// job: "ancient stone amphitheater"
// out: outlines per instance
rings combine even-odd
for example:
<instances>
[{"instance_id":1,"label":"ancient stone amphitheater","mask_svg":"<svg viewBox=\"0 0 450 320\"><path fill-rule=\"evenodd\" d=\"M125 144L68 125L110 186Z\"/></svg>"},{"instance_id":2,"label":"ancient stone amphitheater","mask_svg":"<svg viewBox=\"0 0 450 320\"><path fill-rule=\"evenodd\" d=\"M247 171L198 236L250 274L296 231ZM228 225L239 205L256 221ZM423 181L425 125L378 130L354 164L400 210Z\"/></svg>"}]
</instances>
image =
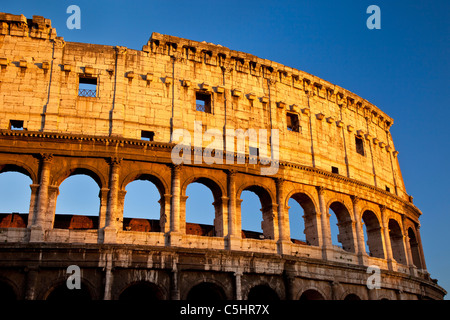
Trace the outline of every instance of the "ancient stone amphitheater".
<instances>
[{"instance_id":1,"label":"ancient stone amphitheater","mask_svg":"<svg viewBox=\"0 0 450 320\"><path fill-rule=\"evenodd\" d=\"M421 241L419 217L421 213L405 190L390 129L394 121L376 106L347 90L305 72L218 45L154 33L140 51L124 47L68 42L57 35L48 18L0 13L0 173L14 171L28 176L32 180L29 213L3 212L0 217L0 296L4 299L136 299L249 300L262 298L275 300L414 299L442 299L446 293L427 272ZM246 144L244 154L236 149L214 150L216 163L189 161L176 165L172 159L173 134L178 129L201 133L213 128L222 131L223 145L233 146L237 137L228 133L238 129L268 132L269 164L258 157L261 145ZM55 214L60 184L69 177L80 174L89 176L98 184L100 205L97 216ZM149 180L160 192L160 202L148 205L160 207L160 219L124 218L123 211L127 185L136 180ZM195 181L211 189L214 199L215 220L209 225L186 223L186 188ZM261 201L262 234L241 229L241 195L244 190L254 192ZM303 208L305 241L291 239L288 202L292 198ZM66 285L68 265L80 266L81 289L69 290ZM333 245L330 229L330 215L337 217L340 246ZM201 155L209 141L203 138L201 148L192 141L192 158ZM379 269L379 287L368 287L369 278L376 275ZM260 174L269 165L277 167L273 174Z\"/></svg>"}]
</instances>

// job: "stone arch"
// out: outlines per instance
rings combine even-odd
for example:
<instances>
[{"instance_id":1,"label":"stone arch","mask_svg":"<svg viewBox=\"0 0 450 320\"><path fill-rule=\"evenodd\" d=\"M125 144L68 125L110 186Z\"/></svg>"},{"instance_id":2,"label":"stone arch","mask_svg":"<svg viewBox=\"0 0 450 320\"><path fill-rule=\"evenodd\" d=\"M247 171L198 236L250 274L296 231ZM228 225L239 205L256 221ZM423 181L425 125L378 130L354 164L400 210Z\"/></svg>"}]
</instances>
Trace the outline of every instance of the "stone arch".
<instances>
[{"instance_id":1,"label":"stone arch","mask_svg":"<svg viewBox=\"0 0 450 320\"><path fill-rule=\"evenodd\" d=\"M68 289L66 282L66 279L57 281L44 293L42 300L65 301L88 301L93 300L96 298L93 293L94 292L90 285L86 280L82 278L81 281L81 289Z\"/></svg>"},{"instance_id":2,"label":"stone arch","mask_svg":"<svg viewBox=\"0 0 450 320\"><path fill-rule=\"evenodd\" d=\"M343 202L334 200L330 200L328 203L326 212L329 212L330 208L336 216L338 223L337 222L339 233L337 236L337 240L342 244L342 248L346 251L351 252L355 252L355 240L354 223L353 218L351 212L348 208ZM329 232L331 233L331 229Z\"/></svg>"},{"instance_id":3,"label":"stone arch","mask_svg":"<svg viewBox=\"0 0 450 320\"><path fill-rule=\"evenodd\" d=\"M194 183L200 183L206 186L210 189L213 194L215 202L221 200L222 196L226 195L226 188L222 184L222 182L215 177L208 174L203 173L199 174L194 174L186 178L181 185L181 195L185 197L186 190L189 184Z\"/></svg>"},{"instance_id":4,"label":"stone arch","mask_svg":"<svg viewBox=\"0 0 450 320\"><path fill-rule=\"evenodd\" d=\"M10 301L19 300L18 290L15 284L13 283L8 279L2 277L1 279L0 277L0 301Z\"/></svg>"},{"instance_id":5,"label":"stone arch","mask_svg":"<svg viewBox=\"0 0 450 320\"><path fill-rule=\"evenodd\" d=\"M326 300L325 296L321 291L316 288L309 288L305 290L300 294L299 300Z\"/></svg>"},{"instance_id":6,"label":"stone arch","mask_svg":"<svg viewBox=\"0 0 450 320\"><path fill-rule=\"evenodd\" d=\"M214 208L214 220L213 222L214 228L208 231L208 226L201 227L197 224L189 224L189 229L186 225L186 233L199 234L206 236L218 236L220 237L224 235L223 204L223 197L226 193L221 184L217 179L208 175L193 175L183 181L181 191L182 199L185 205L181 206L182 210L183 223L187 224L186 218L186 202L188 198L186 195L186 191L189 185L193 183L197 183L201 184L210 190L214 200L212 204Z\"/></svg>"},{"instance_id":7,"label":"stone arch","mask_svg":"<svg viewBox=\"0 0 450 320\"><path fill-rule=\"evenodd\" d=\"M75 165L68 168L64 168L52 174L51 184L57 187L59 187L63 181L72 176L81 174L86 175L92 178L96 182L100 189L108 187L107 179L103 173L95 167L85 164L78 164L80 165Z\"/></svg>"},{"instance_id":8,"label":"stone arch","mask_svg":"<svg viewBox=\"0 0 450 320\"><path fill-rule=\"evenodd\" d=\"M400 223L396 219L390 218L388 221L389 234L391 245L393 257L398 263L402 264L406 264L407 262L406 258L404 245L403 240L403 235Z\"/></svg>"},{"instance_id":9,"label":"stone arch","mask_svg":"<svg viewBox=\"0 0 450 320\"><path fill-rule=\"evenodd\" d=\"M0 175L1 173L10 172L16 172L21 173L27 176L31 179L33 185L34 184L38 184L39 182L37 177L38 177L37 173L29 166L25 163L23 163L19 161L15 161L11 160L4 164L0 164Z\"/></svg>"},{"instance_id":10,"label":"stone arch","mask_svg":"<svg viewBox=\"0 0 450 320\"><path fill-rule=\"evenodd\" d=\"M247 300L252 301L277 301L281 299L275 289L273 289L270 285L266 284L258 284L250 288L247 294Z\"/></svg>"},{"instance_id":11,"label":"stone arch","mask_svg":"<svg viewBox=\"0 0 450 320\"><path fill-rule=\"evenodd\" d=\"M102 206L101 195L102 197L102 188L104 184L102 176L97 169L92 170L92 167L88 166L88 167L83 166L61 171L59 175L55 176L53 180L56 184L52 191L51 195L49 195L50 203L53 203L53 207L48 214L53 214L53 227L61 229L98 229L100 225ZM60 194L60 188L66 179L79 175L84 175L90 178L96 183L99 188L98 198L99 196L97 214L89 215L77 212L67 212L73 215L60 214L56 215L56 211L58 203L58 200L61 201Z\"/></svg>"},{"instance_id":12,"label":"stone arch","mask_svg":"<svg viewBox=\"0 0 450 320\"><path fill-rule=\"evenodd\" d=\"M416 229L410 226L407 230L408 239L409 243L409 248L411 252L412 262L417 268L422 269L423 269L423 267L420 250L420 246L416 235Z\"/></svg>"},{"instance_id":13,"label":"stone arch","mask_svg":"<svg viewBox=\"0 0 450 320\"><path fill-rule=\"evenodd\" d=\"M166 181L158 174L154 172L150 172L147 170L137 170L127 175L122 181L119 193L119 206L123 220L123 230L138 231L152 231L159 232L163 230L166 222L166 197L168 196L169 188ZM144 218L129 217L125 218L124 215L125 203L127 195L126 186L136 181L147 181L155 187L160 197L158 200L159 206L159 214L158 221L151 220Z\"/></svg>"},{"instance_id":14,"label":"stone arch","mask_svg":"<svg viewBox=\"0 0 450 320\"><path fill-rule=\"evenodd\" d=\"M304 232L306 239L306 243L309 245L313 245L318 246L320 242L319 241L319 219L317 213L319 212L313 198L309 193L302 191L296 190L292 190L286 198L285 207L289 209L288 202L291 198L297 202L302 208L304 212L303 218L305 227ZM289 220L289 213L287 213L287 217Z\"/></svg>"},{"instance_id":15,"label":"stone arch","mask_svg":"<svg viewBox=\"0 0 450 320\"><path fill-rule=\"evenodd\" d=\"M27 168L12 164L8 164L4 165L0 165L0 170L1 188L5 187L2 196L9 200L1 203L0 220L0 227L27 228L28 221L32 221L34 207L35 207L35 197L38 185L34 184L32 174L28 171L29 167Z\"/></svg>"},{"instance_id":16,"label":"stone arch","mask_svg":"<svg viewBox=\"0 0 450 320\"><path fill-rule=\"evenodd\" d=\"M352 301L362 300L359 296L353 293L350 293L345 296L343 300Z\"/></svg>"},{"instance_id":17,"label":"stone arch","mask_svg":"<svg viewBox=\"0 0 450 320\"><path fill-rule=\"evenodd\" d=\"M276 205L274 202L274 197L271 191L267 188L258 184L248 184L242 186L238 189L237 198L240 199L243 191L250 191L257 195L259 199L261 206L262 217L263 219L262 223L262 227L264 239L277 239L277 223L275 209L276 211ZM239 210L237 210L241 213L240 204L238 204ZM242 213L240 215L242 222Z\"/></svg>"},{"instance_id":18,"label":"stone arch","mask_svg":"<svg viewBox=\"0 0 450 320\"><path fill-rule=\"evenodd\" d=\"M138 281L129 284L123 289L119 295L118 300L126 300L131 301L135 300L142 301L146 301L165 300L165 294L162 288L158 285L152 282L146 281Z\"/></svg>"},{"instance_id":19,"label":"stone arch","mask_svg":"<svg viewBox=\"0 0 450 320\"><path fill-rule=\"evenodd\" d=\"M120 186L120 190L124 191L127 185L132 182L138 180L144 180L152 182L157 188L162 198L166 194L170 192L169 183L160 175L156 171L142 170L137 170L128 174L122 181Z\"/></svg>"},{"instance_id":20,"label":"stone arch","mask_svg":"<svg viewBox=\"0 0 450 320\"><path fill-rule=\"evenodd\" d=\"M379 258L385 258L384 250L383 246L382 229L379 218L374 211L370 210L365 210L362 214L361 219L365 227L367 236L366 242L368 246L369 250L368 255Z\"/></svg>"},{"instance_id":21,"label":"stone arch","mask_svg":"<svg viewBox=\"0 0 450 320\"><path fill-rule=\"evenodd\" d=\"M211 302L225 300L227 299L223 286L219 285L216 281L212 281L206 280L208 281L201 281L192 286L187 293L185 300L203 302Z\"/></svg>"}]
</instances>

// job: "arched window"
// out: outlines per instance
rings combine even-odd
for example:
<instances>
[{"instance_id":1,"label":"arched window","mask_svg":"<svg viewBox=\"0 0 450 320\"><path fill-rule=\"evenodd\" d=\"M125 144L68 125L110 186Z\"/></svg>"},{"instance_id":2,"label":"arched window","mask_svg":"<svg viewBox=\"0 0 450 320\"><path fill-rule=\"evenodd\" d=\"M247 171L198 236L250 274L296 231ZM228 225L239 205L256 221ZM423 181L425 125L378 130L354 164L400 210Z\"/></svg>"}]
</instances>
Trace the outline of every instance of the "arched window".
<instances>
[{"instance_id":1,"label":"arched window","mask_svg":"<svg viewBox=\"0 0 450 320\"><path fill-rule=\"evenodd\" d=\"M211 191L208 187L201 183L194 182L188 185L186 189L186 196L189 196L186 200L186 233L203 236L214 236L215 234L214 222L215 218L214 198Z\"/></svg>"},{"instance_id":2,"label":"arched window","mask_svg":"<svg viewBox=\"0 0 450 320\"><path fill-rule=\"evenodd\" d=\"M119 300L136 301L148 301L163 300L164 296L162 292L158 286L152 283L143 281L141 282L135 283L126 288L119 296Z\"/></svg>"},{"instance_id":3,"label":"arched window","mask_svg":"<svg viewBox=\"0 0 450 320\"><path fill-rule=\"evenodd\" d=\"M402 264L406 264L405 249L404 250L403 239L403 235L400 227L397 221L393 219L390 219L388 223L389 233L393 257L397 262Z\"/></svg>"},{"instance_id":4,"label":"arched window","mask_svg":"<svg viewBox=\"0 0 450 320\"><path fill-rule=\"evenodd\" d=\"M186 226L186 233L204 236L216 236L221 237L224 235L223 226L224 222L222 212L222 190L216 182L208 178L201 177L190 180L187 186L184 194L187 197L184 209Z\"/></svg>"},{"instance_id":5,"label":"arched window","mask_svg":"<svg viewBox=\"0 0 450 320\"><path fill-rule=\"evenodd\" d=\"M345 300L352 301L361 300L360 297L355 294L349 294L343 299Z\"/></svg>"},{"instance_id":6,"label":"arched window","mask_svg":"<svg viewBox=\"0 0 450 320\"><path fill-rule=\"evenodd\" d=\"M365 236L366 252L371 256L379 258L384 258L383 242L382 240L381 227L378 219L374 212L370 211L371 210L366 210L362 215L364 235Z\"/></svg>"},{"instance_id":7,"label":"arched window","mask_svg":"<svg viewBox=\"0 0 450 320\"><path fill-rule=\"evenodd\" d=\"M302 293L302 294L299 300L325 300L321 293L313 289L309 289Z\"/></svg>"},{"instance_id":8,"label":"arched window","mask_svg":"<svg viewBox=\"0 0 450 320\"><path fill-rule=\"evenodd\" d=\"M289 218L291 237L295 243L295 239L300 240L304 239L303 243L310 245L319 245L317 217L315 207L313 202L306 194L296 193L288 200L289 210Z\"/></svg>"},{"instance_id":9,"label":"arched window","mask_svg":"<svg viewBox=\"0 0 450 320\"><path fill-rule=\"evenodd\" d=\"M81 282L81 289L69 289L65 282L59 285L52 289L52 290L47 297L46 300L57 301L87 301L92 300L91 296L89 292Z\"/></svg>"},{"instance_id":10,"label":"arched window","mask_svg":"<svg viewBox=\"0 0 450 320\"><path fill-rule=\"evenodd\" d=\"M99 186L93 178L81 172L75 172L63 181L59 187L59 194L57 198L55 213L54 228L69 229L97 229L99 224L100 201L99 196L100 190Z\"/></svg>"},{"instance_id":11,"label":"arched window","mask_svg":"<svg viewBox=\"0 0 450 320\"><path fill-rule=\"evenodd\" d=\"M243 238L268 239L274 239L273 210L271 197L267 190L259 186L252 186L244 189L241 194L241 227L243 231Z\"/></svg>"},{"instance_id":12,"label":"arched window","mask_svg":"<svg viewBox=\"0 0 450 320\"><path fill-rule=\"evenodd\" d=\"M336 245L340 243L345 251L351 252L355 252L355 248L353 232L353 227L352 220L350 214L347 209L342 203L338 202L334 202L329 206L332 212L330 216L330 232L332 236L332 243ZM337 225L338 232L336 233L335 225Z\"/></svg>"},{"instance_id":13,"label":"arched window","mask_svg":"<svg viewBox=\"0 0 450 320\"><path fill-rule=\"evenodd\" d=\"M2 281L0 281L0 301L4 302L17 300L16 294L9 284L6 283Z\"/></svg>"},{"instance_id":14,"label":"arched window","mask_svg":"<svg viewBox=\"0 0 450 320\"><path fill-rule=\"evenodd\" d=\"M256 286L255 286L249 291L248 298L249 301L276 301L280 300L280 299L276 292L270 287L266 285L258 285Z\"/></svg>"},{"instance_id":15,"label":"arched window","mask_svg":"<svg viewBox=\"0 0 450 320\"><path fill-rule=\"evenodd\" d=\"M418 268L421 269L423 268L422 263L419 246L419 244L416 238L416 235L413 229L411 227L409 228L408 229L408 236L411 253L412 259L413 264Z\"/></svg>"},{"instance_id":16,"label":"arched window","mask_svg":"<svg viewBox=\"0 0 450 320\"><path fill-rule=\"evenodd\" d=\"M160 225L161 207L160 200L161 196L155 184L147 179L141 179L133 181L126 186L126 192L124 200L123 219L123 230L132 231L151 232L149 231L158 232L161 230Z\"/></svg>"},{"instance_id":17,"label":"arched window","mask_svg":"<svg viewBox=\"0 0 450 320\"><path fill-rule=\"evenodd\" d=\"M226 296L222 288L217 285L213 283L207 282L203 282L191 288L187 296L186 300L190 301L205 302L210 302L226 300Z\"/></svg>"},{"instance_id":18,"label":"arched window","mask_svg":"<svg viewBox=\"0 0 450 320\"><path fill-rule=\"evenodd\" d=\"M241 225L243 232L243 237L248 238L255 238L259 239L263 234L262 225L261 204L259 199L257 195L253 192L245 190L241 194Z\"/></svg>"},{"instance_id":19,"label":"arched window","mask_svg":"<svg viewBox=\"0 0 450 320\"><path fill-rule=\"evenodd\" d=\"M9 227L18 228L27 228L28 215L30 208L31 189L30 188L32 181L26 174L18 172L10 172L0 173L0 227L9 228Z\"/></svg>"}]
</instances>

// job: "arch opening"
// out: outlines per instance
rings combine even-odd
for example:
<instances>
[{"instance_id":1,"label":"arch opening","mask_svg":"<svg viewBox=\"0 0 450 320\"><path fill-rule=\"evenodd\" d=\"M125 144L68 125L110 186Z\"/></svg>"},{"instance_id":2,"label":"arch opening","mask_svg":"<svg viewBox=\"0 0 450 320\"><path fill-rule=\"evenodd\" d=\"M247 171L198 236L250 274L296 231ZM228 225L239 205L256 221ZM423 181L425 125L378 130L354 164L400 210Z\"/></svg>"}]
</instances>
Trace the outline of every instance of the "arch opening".
<instances>
[{"instance_id":1,"label":"arch opening","mask_svg":"<svg viewBox=\"0 0 450 320\"><path fill-rule=\"evenodd\" d=\"M164 300L164 296L160 288L155 284L148 282L139 282L131 285L124 289L119 296L119 300L134 301L151 301Z\"/></svg>"},{"instance_id":2,"label":"arch opening","mask_svg":"<svg viewBox=\"0 0 450 320\"><path fill-rule=\"evenodd\" d=\"M69 289L65 283L59 285L53 288L45 300L56 301L88 301L92 300L91 294L81 282L81 289Z\"/></svg>"},{"instance_id":3,"label":"arch opening","mask_svg":"<svg viewBox=\"0 0 450 320\"><path fill-rule=\"evenodd\" d=\"M350 214L346 207L342 203L338 202L333 202L330 206L330 210L335 214L330 214L330 233L332 237L332 244L340 247L344 250L350 252L355 252L355 248L353 226L353 222ZM337 230L335 229L334 225L337 225Z\"/></svg>"},{"instance_id":4,"label":"arch opening","mask_svg":"<svg viewBox=\"0 0 450 320\"><path fill-rule=\"evenodd\" d=\"M259 186L251 186L244 189L241 193L241 204L240 206L241 220L242 238L265 239L274 239L273 210L271 197L268 191ZM259 212L257 212L259 208Z\"/></svg>"},{"instance_id":5,"label":"arch opening","mask_svg":"<svg viewBox=\"0 0 450 320\"><path fill-rule=\"evenodd\" d=\"M403 240L403 235L400 226L396 220L392 219L390 219L388 223L389 235L390 238L393 257L397 262L402 264L406 264L405 247L404 249Z\"/></svg>"},{"instance_id":6,"label":"arch opening","mask_svg":"<svg viewBox=\"0 0 450 320\"><path fill-rule=\"evenodd\" d=\"M290 197L288 201L289 209L289 218L291 237L292 242L296 243L319 246L319 242L317 216L313 201L306 194L300 193L296 193Z\"/></svg>"},{"instance_id":7,"label":"arch opening","mask_svg":"<svg viewBox=\"0 0 450 320\"><path fill-rule=\"evenodd\" d=\"M203 282L191 288L187 296L187 300L191 301L204 302L210 302L226 300L225 293L221 287L213 283L207 282Z\"/></svg>"},{"instance_id":8,"label":"arch opening","mask_svg":"<svg viewBox=\"0 0 450 320\"><path fill-rule=\"evenodd\" d=\"M358 295L354 294L349 294L343 299L349 301L354 301L361 300L361 299Z\"/></svg>"},{"instance_id":9,"label":"arch opening","mask_svg":"<svg viewBox=\"0 0 450 320\"><path fill-rule=\"evenodd\" d=\"M9 301L13 301L17 300L17 298L16 294L13 289L10 285L2 281L0 281L0 301L5 302Z\"/></svg>"},{"instance_id":10,"label":"arch opening","mask_svg":"<svg viewBox=\"0 0 450 320\"><path fill-rule=\"evenodd\" d=\"M99 224L100 206L100 188L98 182L99 180L93 178L94 174L85 170L74 170L72 174L61 183L59 187L59 196L54 193L53 198L57 198L55 210L54 228L65 229L75 229L79 230L98 229Z\"/></svg>"},{"instance_id":11,"label":"arch opening","mask_svg":"<svg viewBox=\"0 0 450 320\"><path fill-rule=\"evenodd\" d=\"M374 212L370 211L371 210L367 210L362 214L363 227L365 235L364 235L366 240L365 242L366 248L366 252L371 256L379 258L385 258L383 246L382 234L381 230L381 226L377 217Z\"/></svg>"},{"instance_id":12,"label":"arch opening","mask_svg":"<svg viewBox=\"0 0 450 320\"><path fill-rule=\"evenodd\" d=\"M302 293L302 294L299 300L303 301L310 300L325 300L325 299L321 293L316 290L312 289L309 289Z\"/></svg>"},{"instance_id":13,"label":"arch opening","mask_svg":"<svg viewBox=\"0 0 450 320\"><path fill-rule=\"evenodd\" d=\"M31 193L30 186L32 181L28 174L25 173L16 166L11 166L7 168L3 168L0 174L0 228L26 228L28 223L28 219L31 203Z\"/></svg>"},{"instance_id":14,"label":"arch opening","mask_svg":"<svg viewBox=\"0 0 450 320\"><path fill-rule=\"evenodd\" d=\"M189 184L186 189L186 197L187 195L185 210L186 234L189 234L203 236L211 236L222 235L221 228L222 230L221 221L220 221L222 215L221 200L216 199L214 190L218 186L212 185L208 179L197 179Z\"/></svg>"},{"instance_id":15,"label":"arch opening","mask_svg":"<svg viewBox=\"0 0 450 320\"><path fill-rule=\"evenodd\" d=\"M127 184L125 191L120 198L120 202L123 203L123 230L128 231L151 232L161 232L160 218L163 213L164 215L164 205L162 198L161 191L153 181L153 179L146 175L142 175L135 180Z\"/></svg>"},{"instance_id":16,"label":"arch opening","mask_svg":"<svg viewBox=\"0 0 450 320\"><path fill-rule=\"evenodd\" d=\"M423 269L422 261L421 259L419 243L418 242L414 231L411 227L409 228L408 229L408 236L411 253L412 259L413 265L420 269Z\"/></svg>"},{"instance_id":17,"label":"arch opening","mask_svg":"<svg viewBox=\"0 0 450 320\"><path fill-rule=\"evenodd\" d=\"M279 296L278 295L272 288L267 285L258 285L251 288L248 294L248 300L251 301L276 301L280 300Z\"/></svg>"}]
</instances>

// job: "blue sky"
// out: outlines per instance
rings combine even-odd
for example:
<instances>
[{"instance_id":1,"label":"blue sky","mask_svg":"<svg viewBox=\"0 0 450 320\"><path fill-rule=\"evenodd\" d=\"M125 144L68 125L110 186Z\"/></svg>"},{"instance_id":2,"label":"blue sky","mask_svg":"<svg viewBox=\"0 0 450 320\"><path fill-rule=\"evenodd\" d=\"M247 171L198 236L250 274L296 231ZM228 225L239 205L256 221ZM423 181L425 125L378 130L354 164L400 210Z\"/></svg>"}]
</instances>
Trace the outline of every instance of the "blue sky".
<instances>
[{"instance_id":1,"label":"blue sky","mask_svg":"<svg viewBox=\"0 0 450 320\"><path fill-rule=\"evenodd\" d=\"M51 19L59 35L68 41L124 46L140 50L154 31L199 41L203 40L248 53L308 72L347 89L370 101L394 119L394 124L391 129L407 191L414 197L414 203L423 211L421 233L428 270L444 289L450 290L450 238L447 233L450 226L450 183L450 159L448 120L450 116L449 100L450 50L450 1L286 1L45 1L2 1L0 11L25 15L28 19L37 14ZM6 200L13 199L19 204L17 197L7 195L12 189L12 182L5 182L9 176L4 174L0 176L0 211L10 210ZM68 15L65 8L76 3L81 9L81 30L70 30L65 26ZM370 30L366 27L367 7L374 4L381 8L381 30ZM195 204L195 185L193 185L188 205ZM143 189L137 183L135 189Z\"/></svg>"}]
</instances>

